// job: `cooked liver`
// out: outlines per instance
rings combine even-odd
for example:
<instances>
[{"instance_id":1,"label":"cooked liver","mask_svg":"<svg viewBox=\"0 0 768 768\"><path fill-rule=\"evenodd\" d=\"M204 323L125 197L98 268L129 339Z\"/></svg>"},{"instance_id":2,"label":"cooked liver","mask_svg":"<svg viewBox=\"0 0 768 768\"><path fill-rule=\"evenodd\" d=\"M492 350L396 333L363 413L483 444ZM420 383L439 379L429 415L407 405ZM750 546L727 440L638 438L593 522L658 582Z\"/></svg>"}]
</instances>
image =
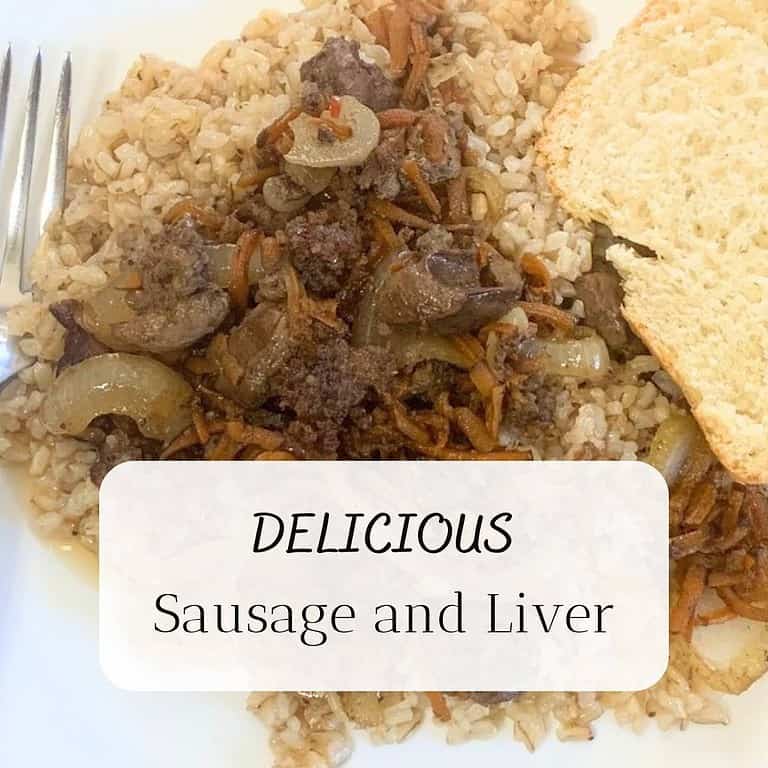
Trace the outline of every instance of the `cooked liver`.
<instances>
[{"instance_id":1,"label":"cooked liver","mask_svg":"<svg viewBox=\"0 0 768 768\"><path fill-rule=\"evenodd\" d=\"M629 328L621 313L623 295L618 274L606 270L589 273L578 279L575 284L577 297L583 302L584 306L586 324L593 328L601 335L612 350L622 350L626 348L630 338Z\"/></svg>"},{"instance_id":2,"label":"cooked liver","mask_svg":"<svg viewBox=\"0 0 768 768\"><path fill-rule=\"evenodd\" d=\"M419 259L414 253L411 261L392 273L379 292L379 315L383 321L394 325L409 324L422 324L441 334L451 334L475 331L505 314L517 296L515 291L502 287L485 287L480 284L478 268L472 251L452 250L434 251Z\"/></svg>"},{"instance_id":3,"label":"cooked liver","mask_svg":"<svg viewBox=\"0 0 768 768\"><path fill-rule=\"evenodd\" d=\"M122 342L146 351L159 354L189 347L213 332L222 324L229 311L229 298L226 292L214 283L209 274L209 260L205 241L190 221L184 220L178 224L165 228L159 235L152 237L137 232L124 237L123 244L126 250L124 259L126 266L139 272L142 278L142 289L129 292L128 303L137 311L137 317L114 327L114 335Z\"/></svg>"}]
</instances>

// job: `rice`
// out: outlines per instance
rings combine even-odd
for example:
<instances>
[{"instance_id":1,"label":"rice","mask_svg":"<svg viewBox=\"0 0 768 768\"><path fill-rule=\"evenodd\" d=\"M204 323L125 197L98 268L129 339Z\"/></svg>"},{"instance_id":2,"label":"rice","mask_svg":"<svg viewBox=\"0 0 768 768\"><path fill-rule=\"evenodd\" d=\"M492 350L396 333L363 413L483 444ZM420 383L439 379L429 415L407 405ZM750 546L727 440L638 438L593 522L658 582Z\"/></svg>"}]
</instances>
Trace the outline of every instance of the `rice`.
<instances>
[{"instance_id":1,"label":"rice","mask_svg":"<svg viewBox=\"0 0 768 768\"><path fill-rule=\"evenodd\" d=\"M636 693L527 693L509 702L486 706L468 699L447 695L446 700L451 717L447 723L432 720L443 731L446 743L452 745L504 735L519 743L529 752L534 752L552 732L562 741L586 741L595 738L594 723L609 712L618 724L640 733L652 719L661 730L682 729L690 723L727 725L727 715L719 702L713 700L699 680L691 680L684 657L673 654L669 669L663 680L650 690ZM337 693L321 698L307 698L295 693L262 693L250 695L248 705L270 729L277 765L287 768L340 765L349 755L352 729L362 726L345 714ZM430 717L430 707L426 694L388 693L380 697L381 717L384 725L366 729L374 743L389 743L403 739L424 720Z\"/></svg>"},{"instance_id":2,"label":"rice","mask_svg":"<svg viewBox=\"0 0 768 768\"><path fill-rule=\"evenodd\" d=\"M319 51L325 38L341 35L360 41L364 56L386 68L390 53L377 44L360 17L381 4L381 0L307 0L305 12L290 17L268 10L246 26L240 38L216 44L195 70L151 56L141 57L95 119L83 131L71 155L64 218L44 236L35 255L31 274L39 289L34 302L26 301L9 314L10 330L37 362L0 392L0 459L28 466L33 479L31 497L36 527L45 535L71 534L92 550L98 545L98 493L88 474L97 456L87 445L48 433L39 416L40 407L54 377L53 362L62 354L63 330L46 309L51 302L91 295L115 273L120 255L116 235L136 223L158 232L163 213L188 195L226 214L245 195L238 185L248 153L260 131L285 111L298 94L300 63ZM474 128L468 143L479 165L497 174L506 195L506 211L493 232L504 255L519 260L523 254L540 255L550 272L558 301L574 295L573 281L592 268L592 231L559 208L536 161L535 143L545 116L574 69L566 61L589 36L585 18L566 0L446 0L452 31L450 44L438 35L428 82L434 87L454 77L470 99L467 109ZM610 710L620 724L640 729L651 716L663 728L681 728L689 722L725 722L726 718L680 658L673 657L667 676L651 690L635 694L526 694L512 701L487 707L467 699L447 697L452 720L443 727L449 744L504 732L533 751L553 728L562 740L592 739L594 721ZM599 386L567 381L557 398L553 428L532 446L540 458L635 460L648 445L655 428L675 410L656 359L644 355L612 370L610 381ZM350 755L352 722L337 693L317 699L288 693L252 694L248 704L270 730L277 765L287 768L339 765ZM378 724L366 728L377 743L404 740L430 713L423 693L389 693L378 698ZM477 194L471 203L474 218L483 218L488 200Z\"/></svg>"}]
</instances>

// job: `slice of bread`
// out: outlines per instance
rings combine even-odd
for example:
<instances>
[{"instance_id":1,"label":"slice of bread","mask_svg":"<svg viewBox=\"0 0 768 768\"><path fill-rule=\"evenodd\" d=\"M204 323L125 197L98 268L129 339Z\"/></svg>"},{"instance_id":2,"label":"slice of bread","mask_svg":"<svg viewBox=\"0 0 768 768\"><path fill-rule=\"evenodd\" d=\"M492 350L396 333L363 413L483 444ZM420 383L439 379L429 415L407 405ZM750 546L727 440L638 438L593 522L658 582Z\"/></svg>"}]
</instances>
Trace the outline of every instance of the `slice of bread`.
<instances>
[{"instance_id":1,"label":"slice of bread","mask_svg":"<svg viewBox=\"0 0 768 768\"><path fill-rule=\"evenodd\" d=\"M768 484L768 0L652 0L639 18L620 33L613 47L581 71L567 87L550 116L538 148L547 165L550 182L565 208L580 219L605 223L616 235L653 249L658 258L644 258L630 248L615 246L608 254L625 281L625 317L682 388L716 455L739 481Z\"/></svg>"}]
</instances>

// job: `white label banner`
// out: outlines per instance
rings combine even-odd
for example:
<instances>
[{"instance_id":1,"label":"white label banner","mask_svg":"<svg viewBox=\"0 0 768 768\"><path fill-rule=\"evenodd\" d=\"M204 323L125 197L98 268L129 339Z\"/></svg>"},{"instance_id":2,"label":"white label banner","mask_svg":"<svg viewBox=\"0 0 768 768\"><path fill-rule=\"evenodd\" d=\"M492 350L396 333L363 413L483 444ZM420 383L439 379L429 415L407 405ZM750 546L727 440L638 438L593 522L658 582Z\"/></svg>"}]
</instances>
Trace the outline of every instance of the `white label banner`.
<instances>
[{"instance_id":1,"label":"white label banner","mask_svg":"<svg viewBox=\"0 0 768 768\"><path fill-rule=\"evenodd\" d=\"M638 690L654 684L665 670L668 652L668 492L662 476L640 462L142 462L120 465L107 476L100 493L100 653L103 670L116 686L133 690L444 690Z\"/></svg>"}]
</instances>

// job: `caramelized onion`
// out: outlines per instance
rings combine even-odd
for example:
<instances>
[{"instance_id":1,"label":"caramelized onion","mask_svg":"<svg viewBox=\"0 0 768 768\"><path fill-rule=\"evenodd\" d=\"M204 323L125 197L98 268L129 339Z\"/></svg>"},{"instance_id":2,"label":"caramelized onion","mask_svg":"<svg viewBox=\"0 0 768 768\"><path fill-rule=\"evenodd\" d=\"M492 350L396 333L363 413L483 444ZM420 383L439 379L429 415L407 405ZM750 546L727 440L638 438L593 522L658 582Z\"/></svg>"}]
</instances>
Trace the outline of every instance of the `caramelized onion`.
<instances>
[{"instance_id":1,"label":"caramelized onion","mask_svg":"<svg viewBox=\"0 0 768 768\"><path fill-rule=\"evenodd\" d=\"M389 336L386 345L392 352L397 362L401 368L413 365L426 360L434 360L448 363L465 370L471 369L476 361L466 355L453 341L452 337L439 335L434 333L420 331L400 330L394 330Z\"/></svg>"},{"instance_id":2,"label":"caramelized onion","mask_svg":"<svg viewBox=\"0 0 768 768\"><path fill-rule=\"evenodd\" d=\"M488 214L492 224L496 223L501 217L504 212L506 197L505 193L496 175L485 169L474 167L465 168L468 189L472 192L485 194L488 204Z\"/></svg>"},{"instance_id":3,"label":"caramelized onion","mask_svg":"<svg viewBox=\"0 0 768 768\"><path fill-rule=\"evenodd\" d=\"M649 453L646 461L658 470L666 479L668 486L672 487L676 481L682 468L694 447L701 437L701 433L694 419L688 414L671 416L658 427L651 444Z\"/></svg>"},{"instance_id":4,"label":"caramelized onion","mask_svg":"<svg viewBox=\"0 0 768 768\"><path fill-rule=\"evenodd\" d=\"M173 439L192 422L193 390L183 377L165 365L151 358L121 353L113 353L90 358L65 370L55 381L43 405L43 420L52 433L74 435L82 433L95 418L102 415L117 414L132 418L143 435L152 439L167 441Z\"/></svg>"},{"instance_id":5,"label":"caramelized onion","mask_svg":"<svg viewBox=\"0 0 768 768\"><path fill-rule=\"evenodd\" d=\"M737 695L747 690L768 671L768 624L754 622L750 628L754 634L734 657L730 659L726 667L715 665L701 656L694 647L691 647L691 664L708 686L716 691Z\"/></svg>"},{"instance_id":6,"label":"caramelized onion","mask_svg":"<svg viewBox=\"0 0 768 768\"><path fill-rule=\"evenodd\" d=\"M136 318L136 313L126 300L128 294L122 290L107 286L83 302L79 320L82 327L98 341L113 350L120 351L135 351L132 347L116 337L112 330L113 326L126 322L130 322Z\"/></svg>"},{"instance_id":7,"label":"caramelized onion","mask_svg":"<svg viewBox=\"0 0 768 768\"><path fill-rule=\"evenodd\" d=\"M230 287L232 258L237 245L228 243L207 246L206 250L209 260L209 269L211 278L220 287L226 289ZM249 264L249 284L254 285L265 276L261 255L261 249L259 245L252 255Z\"/></svg>"},{"instance_id":8,"label":"caramelized onion","mask_svg":"<svg viewBox=\"0 0 768 768\"><path fill-rule=\"evenodd\" d=\"M596 335L580 339L576 339L561 341L537 341L534 346L536 359L540 362L542 372L553 375L571 377L581 380L591 381L600 379L608 373L610 362L607 346L601 337Z\"/></svg>"}]
</instances>

